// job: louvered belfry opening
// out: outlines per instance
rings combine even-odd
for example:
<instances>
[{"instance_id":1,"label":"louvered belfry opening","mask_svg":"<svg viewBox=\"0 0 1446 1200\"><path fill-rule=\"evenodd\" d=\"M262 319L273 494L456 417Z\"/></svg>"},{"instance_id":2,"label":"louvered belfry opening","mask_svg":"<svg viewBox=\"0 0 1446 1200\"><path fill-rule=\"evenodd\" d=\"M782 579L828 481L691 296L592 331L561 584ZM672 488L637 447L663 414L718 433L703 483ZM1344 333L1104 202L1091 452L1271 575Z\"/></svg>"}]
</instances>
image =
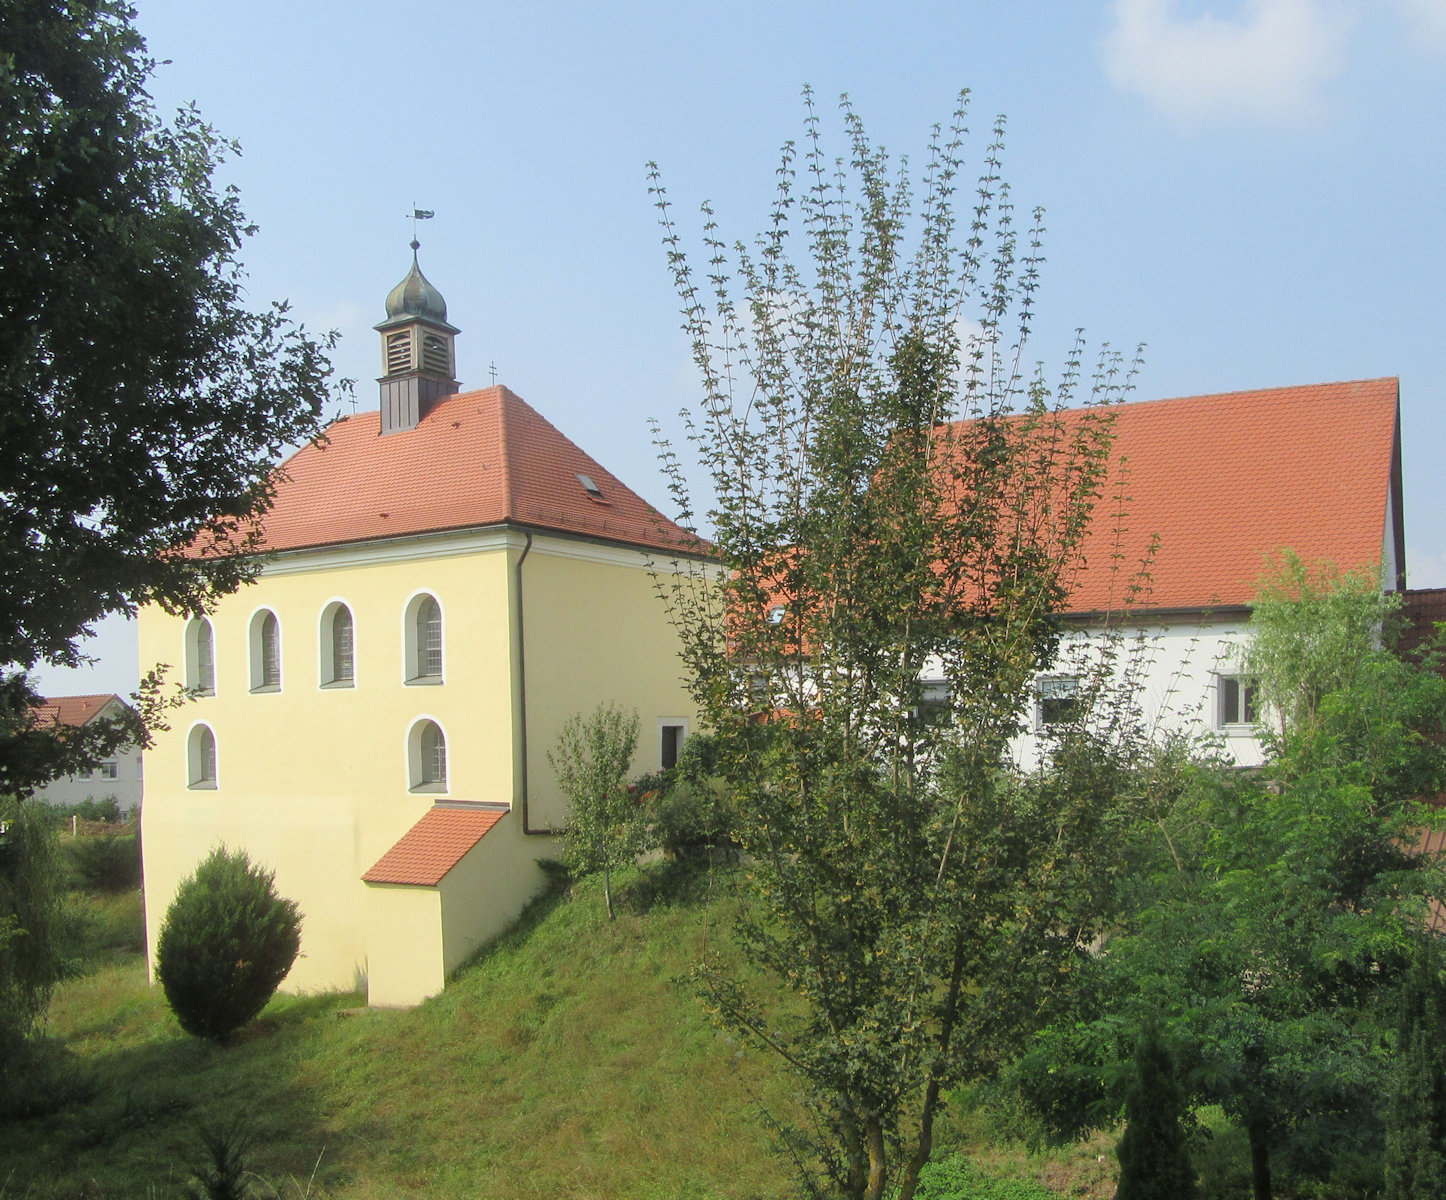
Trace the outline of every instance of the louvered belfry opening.
<instances>
[{"instance_id":1,"label":"louvered belfry opening","mask_svg":"<svg viewBox=\"0 0 1446 1200\"><path fill-rule=\"evenodd\" d=\"M459 330L447 322L446 301L421 272L417 257L418 244L414 239L412 271L389 294L386 301L387 318L375 327L382 337L383 375L380 379L380 431L382 435L414 429L438 399L457 392L460 386L455 378L454 339Z\"/></svg>"}]
</instances>

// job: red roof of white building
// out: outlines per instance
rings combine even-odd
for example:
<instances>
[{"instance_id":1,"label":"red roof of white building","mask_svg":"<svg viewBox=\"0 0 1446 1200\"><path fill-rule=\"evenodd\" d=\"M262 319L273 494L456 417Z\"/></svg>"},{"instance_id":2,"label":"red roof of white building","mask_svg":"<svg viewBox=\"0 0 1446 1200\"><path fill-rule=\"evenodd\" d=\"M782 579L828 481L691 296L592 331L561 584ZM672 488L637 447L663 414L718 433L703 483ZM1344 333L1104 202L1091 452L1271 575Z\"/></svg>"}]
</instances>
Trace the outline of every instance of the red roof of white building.
<instances>
[{"instance_id":1,"label":"red roof of white building","mask_svg":"<svg viewBox=\"0 0 1446 1200\"><path fill-rule=\"evenodd\" d=\"M1102 611L1123 605L1128 577L1158 540L1146 592L1132 607L1188 609L1246 606L1253 598L1270 556L1287 547L1309 563L1327 559L1343 570L1380 563L1385 545L1392 545L1398 572L1404 574L1397 379L1377 379L1129 403L1115 409L1111 472L1084 544L1085 566L1068 607L1077 613ZM1117 542L1112 498L1119 483L1128 501L1117 544L1126 569L1116 574L1110 567Z\"/></svg>"}]
</instances>

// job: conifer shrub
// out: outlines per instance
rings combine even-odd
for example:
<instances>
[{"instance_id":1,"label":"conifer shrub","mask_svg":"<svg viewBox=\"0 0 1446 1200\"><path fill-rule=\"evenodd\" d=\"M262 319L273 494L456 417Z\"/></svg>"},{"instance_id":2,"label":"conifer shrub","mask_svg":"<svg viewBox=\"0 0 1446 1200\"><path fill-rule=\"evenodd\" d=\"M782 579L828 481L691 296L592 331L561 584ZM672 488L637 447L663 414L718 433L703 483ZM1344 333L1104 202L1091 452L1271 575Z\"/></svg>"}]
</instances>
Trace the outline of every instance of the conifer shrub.
<instances>
[{"instance_id":1,"label":"conifer shrub","mask_svg":"<svg viewBox=\"0 0 1446 1200\"><path fill-rule=\"evenodd\" d=\"M65 843L65 851L74 881L85 890L104 892L127 891L140 885L141 863L138 837L134 833L74 838Z\"/></svg>"},{"instance_id":2,"label":"conifer shrub","mask_svg":"<svg viewBox=\"0 0 1446 1200\"><path fill-rule=\"evenodd\" d=\"M299 952L302 917L295 902L276 895L273 873L252 863L244 851L231 851L220 845L181 884L168 911L158 939L156 972L173 1012L187 1033L222 1043L261 1011L293 964Z\"/></svg>"},{"instance_id":3,"label":"conifer shrub","mask_svg":"<svg viewBox=\"0 0 1446 1200\"><path fill-rule=\"evenodd\" d=\"M1185 1200L1198 1194L1181 1123L1184 1107L1171 1056L1155 1026L1148 1026L1142 1035L1135 1056L1135 1076L1126 1099L1126 1128L1117 1147L1120 1171L1116 1200Z\"/></svg>"}]
</instances>

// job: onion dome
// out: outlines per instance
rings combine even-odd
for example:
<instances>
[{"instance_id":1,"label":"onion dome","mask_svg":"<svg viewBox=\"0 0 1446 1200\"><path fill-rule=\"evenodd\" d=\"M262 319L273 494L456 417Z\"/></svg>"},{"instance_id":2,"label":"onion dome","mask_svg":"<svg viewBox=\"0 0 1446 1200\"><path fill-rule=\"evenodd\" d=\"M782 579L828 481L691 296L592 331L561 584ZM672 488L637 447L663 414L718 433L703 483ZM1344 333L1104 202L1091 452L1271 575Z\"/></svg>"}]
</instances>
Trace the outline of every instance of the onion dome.
<instances>
[{"instance_id":1,"label":"onion dome","mask_svg":"<svg viewBox=\"0 0 1446 1200\"><path fill-rule=\"evenodd\" d=\"M443 325L447 324L447 310L446 303L440 292L425 278L420 269L417 257L419 243L415 240L410 244L413 251L413 263L408 276L392 289L386 299L387 324L397 319L420 318Z\"/></svg>"}]
</instances>

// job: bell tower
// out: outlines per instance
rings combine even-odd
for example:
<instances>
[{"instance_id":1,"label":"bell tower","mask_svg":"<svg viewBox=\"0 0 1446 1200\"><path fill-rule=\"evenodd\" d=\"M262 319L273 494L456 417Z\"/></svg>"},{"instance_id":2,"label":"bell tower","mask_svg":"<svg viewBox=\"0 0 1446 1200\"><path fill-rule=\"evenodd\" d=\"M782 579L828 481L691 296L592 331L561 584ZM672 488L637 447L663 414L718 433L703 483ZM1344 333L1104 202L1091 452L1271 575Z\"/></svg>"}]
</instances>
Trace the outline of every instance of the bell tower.
<instances>
[{"instance_id":1,"label":"bell tower","mask_svg":"<svg viewBox=\"0 0 1446 1200\"><path fill-rule=\"evenodd\" d=\"M410 430L416 426L438 399L458 392L459 384L455 377L454 338L460 331L447 322L446 301L421 273L417 258L419 244L415 239L410 243L414 259L408 276L389 292L386 301L386 319L374 327L380 333L384 375L379 378L381 435Z\"/></svg>"}]
</instances>

